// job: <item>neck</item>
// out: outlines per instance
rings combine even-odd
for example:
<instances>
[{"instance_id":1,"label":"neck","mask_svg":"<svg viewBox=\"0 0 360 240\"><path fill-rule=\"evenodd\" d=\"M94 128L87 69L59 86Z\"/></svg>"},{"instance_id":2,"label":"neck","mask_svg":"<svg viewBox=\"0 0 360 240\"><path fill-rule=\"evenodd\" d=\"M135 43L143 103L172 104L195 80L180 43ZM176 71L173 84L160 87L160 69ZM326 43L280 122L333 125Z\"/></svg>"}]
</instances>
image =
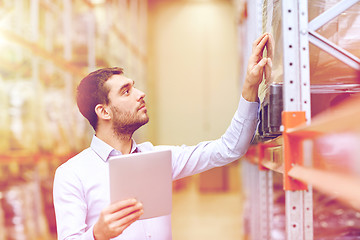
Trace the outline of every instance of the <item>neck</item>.
<instances>
[{"instance_id":1,"label":"neck","mask_svg":"<svg viewBox=\"0 0 360 240\"><path fill-rule=\"evenodd\" d=\"M132 146L132 134L126 134L114 133L114 131L107 131L99 130L95 132L97 137L105 142L115 149L119 151L123 154L129 154L131 150Z\"/></svg>"}]
</instances>

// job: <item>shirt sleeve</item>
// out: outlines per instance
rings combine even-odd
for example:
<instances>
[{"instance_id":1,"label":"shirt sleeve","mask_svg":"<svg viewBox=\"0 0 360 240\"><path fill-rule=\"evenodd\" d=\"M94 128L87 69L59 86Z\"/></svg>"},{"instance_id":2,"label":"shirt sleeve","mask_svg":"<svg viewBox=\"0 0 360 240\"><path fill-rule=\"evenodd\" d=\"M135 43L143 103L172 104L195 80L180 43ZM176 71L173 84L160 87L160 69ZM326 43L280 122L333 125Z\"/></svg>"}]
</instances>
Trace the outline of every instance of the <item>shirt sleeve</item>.
<instances>
[{"instance_id":1,"label":"shirt sleeve","mask_svg":"<svg viewBox=\"0 0 360 240\"><path fill-rule=\"evenodd\" d=\"M215 167L220 167L238 159L245 154L253 138L259 122L259 102L249 102L242 97L241 98L237 110L232 120L230 125L222 137L213 141L202 142L194 146L185 146L185 145L172 148L172 152L173 178L174 180L202 172Z\"/></svg>"},{"instance_id":2,"label":"shirt sleeve","mask_svg":"<svg viewBox=\"0 0 360 240\"><path fill-rule=\"evenodd\" d=\"M61 165L56 171L54 179L53 195L57 226L57 234L59 240L93 240L93 227L91 227L86 230L87 225L85 223L87 212L86 202L80 186L82 186L81 182L72 171L72 170Z\"/></svg>"}]
</instances>

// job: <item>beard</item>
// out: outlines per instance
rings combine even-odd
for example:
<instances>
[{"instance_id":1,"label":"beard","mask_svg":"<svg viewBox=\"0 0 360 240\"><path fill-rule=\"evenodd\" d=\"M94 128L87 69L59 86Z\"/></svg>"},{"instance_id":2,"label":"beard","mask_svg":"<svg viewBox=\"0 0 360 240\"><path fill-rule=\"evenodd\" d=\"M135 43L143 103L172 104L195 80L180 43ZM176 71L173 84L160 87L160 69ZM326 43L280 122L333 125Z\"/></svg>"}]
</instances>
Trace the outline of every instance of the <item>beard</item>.
<instances>
[{"instance_id":1,"label":"beard","mask_svg":"<svg viewBox=\"0 0 360 240\"><path fill-rule=\"evenodd\" d=\"M113 106L111 109L113 113L113 130L116 135L120 137L131 135L138 129L149 121L149 118L146 112L140 115L138 111L130 112L124 112L120 111L117 107Z\"/></svg>"}]
</instances>

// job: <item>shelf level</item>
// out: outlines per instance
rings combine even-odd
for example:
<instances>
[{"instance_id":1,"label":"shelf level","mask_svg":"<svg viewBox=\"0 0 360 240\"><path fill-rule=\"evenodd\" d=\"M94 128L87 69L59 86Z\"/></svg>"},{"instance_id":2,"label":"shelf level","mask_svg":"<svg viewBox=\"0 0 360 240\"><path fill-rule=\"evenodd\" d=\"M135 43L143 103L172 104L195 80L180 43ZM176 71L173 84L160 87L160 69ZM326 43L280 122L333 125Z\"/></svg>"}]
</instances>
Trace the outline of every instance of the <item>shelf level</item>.
<instances>
[{"instance_id":1,"label":"shelf level","mask_svg":"<svg viewBox=\"0 0 360 240\"><path fill-rule=\"evenodd\" d=\"M356 96L318 115L313 118L310 125L303 125L294 128L288 129L288 133L293 136L297 136L305 138L311 138L315 137L319 135L330 133L349 132L360 132L360 96Z\"/></svg>"},{"instance_id":2,"label":"shelf level","mask_svg":"<svg viewBox=\"0 0 360 240\"><path fill-rule=\"evenodd\" d=\"M355 175L351 174L331 171L322 170L295 165L289 172L288 175L296 179L312 185L313 187L326 194L336 197L341 200L358 210L360 210L360 176Z\"/></svg>"}]
</instances>

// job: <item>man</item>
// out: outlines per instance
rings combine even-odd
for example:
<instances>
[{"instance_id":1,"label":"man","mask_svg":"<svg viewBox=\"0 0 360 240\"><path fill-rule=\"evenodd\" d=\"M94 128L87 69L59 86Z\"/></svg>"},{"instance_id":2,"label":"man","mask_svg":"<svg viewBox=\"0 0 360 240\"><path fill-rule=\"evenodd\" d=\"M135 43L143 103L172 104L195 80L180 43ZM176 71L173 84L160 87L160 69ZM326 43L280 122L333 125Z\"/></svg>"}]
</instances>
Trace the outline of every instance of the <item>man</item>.
<instances>
[{"instance_id":1,"label":"man","mask_svg":"<svg viewBox=\"0 0 360 240\"><path fill-rule=\"evenodd\" d=\"M133 199L126 199L110 204L108 163L108 159L111 155L150 151L161 148L171 149L172 157L173 180L202 172L212 168L225 165L241 157L246 152L254 134L258 121L258 88L262 78L265 67L271 67L271 59L262 58L263 50L271 37L265 33L253 43L253 52L249 60L248 68L238 109L229 127L223 136L218 140L200 143L195 146L154 146L148 142L137 145L131 136L138 128L147 123L149 119L144 99L146 95L134 87L134 82L128 78L124 76L121 68L107 68L98 70L90 74L82 80L78 87L77 103L80 111L88 120L96 132L89 147L59 167L56 172L54 182L54 201L59 239L94 239L99 240L115 238L120 239L147 239L166 240L171 239L171 215L143 220L138 220L143 212L142 204Z\"/></svg>"}]
</instances>

